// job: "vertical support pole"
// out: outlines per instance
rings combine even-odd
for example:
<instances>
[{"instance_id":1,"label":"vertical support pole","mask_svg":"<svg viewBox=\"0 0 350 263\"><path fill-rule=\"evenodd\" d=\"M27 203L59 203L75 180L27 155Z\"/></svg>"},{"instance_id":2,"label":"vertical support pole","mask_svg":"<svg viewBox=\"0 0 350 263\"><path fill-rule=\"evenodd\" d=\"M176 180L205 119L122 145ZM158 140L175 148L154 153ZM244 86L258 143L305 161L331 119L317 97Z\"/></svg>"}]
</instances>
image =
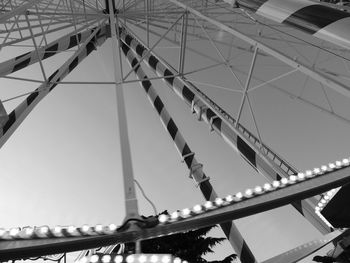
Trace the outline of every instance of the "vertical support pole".
<instances>
[{"instance_id":1,"label":"vertical support pole","mask_svg":"<svg viewBox=\"0 0 350 263\"><path fill-rule=\"evenodd\" d=\"M180 54L179 69L178 71L181 77L182 74L183 76L185 57L185 53L187 37L187 33L188 17L188 13L186 10L183 16L182 23L181 37L180 50Z\"/></svg>"},{"instance_id":2,"label":"vertical support pole","mask_svg":"<svg viewBox=\"0 0 350 263\"><path fill-rule=\"evenodd\" d=\"M133 217L139 217L138 211L138 207L135 190L133 172L129 140L125 107L123 91L123 84L118 84L121 79L122 81L122 72L120 67L120 73L119 77L117 72L118 62L118 58L121 67L121 58L120 49L118 54L117 51L119 49L118 44L116 22L116 18L114 14L113 5L113 0L105 0L109 2L108 3L111 29L112 47L114 67L114 72L116 92L117 106L117 110L119 130L119 135L121 151L122 164L122 168L124 183L125 204L126 212L126 219Z\"/></svg>"},{"instance_id":3,"label":"vertical support pole","mask_svg":"<svg viewBox=\"0 0 350 263\"><path fill-rule=\"evenodd\" d=\"M145 2L145 10L146 8L145 12L146 26L146 32L147 36L146 34L147 47L149 47L149 9L150 11L149 4L149 0L144 0Z\"/></svg>"},{"instance_id":4,"label":"vertical support pole","mask_svg":"<svg viewBox=\"0 0 350 263\"><path fill-rule=\"evenodd\" d=\"M252 74L254 68L257 55L258 51L258 47L256 45L255 48L253 57L249 71L245 85L245 87L241 102L239 110L237 115L237 119L235 125L236 129L238 126L239 120L241 115L244 104L247 94L247 93L249 86Z\"/></svg>"}]
</instances>

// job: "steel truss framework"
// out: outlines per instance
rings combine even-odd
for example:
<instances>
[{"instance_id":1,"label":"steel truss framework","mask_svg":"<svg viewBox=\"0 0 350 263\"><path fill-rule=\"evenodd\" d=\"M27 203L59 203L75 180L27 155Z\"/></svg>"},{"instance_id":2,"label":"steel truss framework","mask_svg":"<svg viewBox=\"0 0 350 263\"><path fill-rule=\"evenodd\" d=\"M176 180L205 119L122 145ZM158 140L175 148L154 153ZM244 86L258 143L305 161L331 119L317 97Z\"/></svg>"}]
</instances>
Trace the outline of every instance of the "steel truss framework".
<instances>
[{"instance_id":1,"label":"steel truss framework","mask_svg":"<svg viewBox=\"0 0 350 263\"><path fill-rule=\"evenodd\" d=\"M0 63L0 77L15 81L34 82L40 85L36 90L14 96L1 102L25 97L8 115L2 108L1 118L0 147L4 144L37 104L59 84L116 84L118 115L122 153L125 189L130 189L125 195L126 209L126 219L138 219L137 204L133 183L132 168L123 98L122 87L128 83L139 82L156 110L195 182L208 202L203 205L173 213L170 217L155 218L151 221L143 221L127 230L110 226L55 228L50 227L0 230L0 260L18 259L88 249L194 229L214 224L219 224L243 263L257 261L232 220L290 204L322 233L326 235L324 240L315 242L301 253L276 256L267 262L295 262L330 242L348 236L348 231L334 230L328 222L314 213L320 194L349 182L349 160L347 159L301 173L262 141L264 136L260 129L252 98L253 92L266 86L333 117L341 122L350 123L343 107L335 107L330 97L341 96L349 97L349 59L344 48L313 38L302 39L297 32L256 16L250 10L256 11L260 8L244 9L248 1L242 1L242 8L234 8L225 2L207 1L162 1L150 0L120 1L114 6L111 0L103 2L98 1L36 0L31 1L11 0L3 1L0 7L0 49L22 47L31 50ZM246 160L253 168L273 182L223 199L218 197L203 170L203 166L197 159L151 82L160 78L184 102L199 121L203 121ZM108 38L112 38L115 75L115 82L65 82L64 77L74 70L84 58L104 43ZM207 95L205 90L208 86L217 90L225 90L237 94L239 101L235 111L227 110L228 106L216 104L215 94ZM197 81L208 71L225 70L230 81L221 84ZM73 53L56 71L49 73L44 60L65 52ZM320 104L302 95L306 89L315 85L321 87L324 103ZM26 78L15 74L35 63L39 64L41 78ZM281 85L290 85L288 78L295 75L303 79L302 88L297 92L282 88ZM164 43L177 49L175 58L159 51ZM260 64L272 63L281 69L261 70ZM124 69L121 60L124 55L132 69ZM158 77L149 77L142 68L145 64L149 72L154 72ZM236 61L241 55L248 64L241 66ZM244 111L250 114L250 122L245 122ZM197 57L196 62L188 61L191 56ZM314 56L306 56L306 52L314 52ZM323 66L326 59L331 67Z\"/></svg>"}]
</instances>

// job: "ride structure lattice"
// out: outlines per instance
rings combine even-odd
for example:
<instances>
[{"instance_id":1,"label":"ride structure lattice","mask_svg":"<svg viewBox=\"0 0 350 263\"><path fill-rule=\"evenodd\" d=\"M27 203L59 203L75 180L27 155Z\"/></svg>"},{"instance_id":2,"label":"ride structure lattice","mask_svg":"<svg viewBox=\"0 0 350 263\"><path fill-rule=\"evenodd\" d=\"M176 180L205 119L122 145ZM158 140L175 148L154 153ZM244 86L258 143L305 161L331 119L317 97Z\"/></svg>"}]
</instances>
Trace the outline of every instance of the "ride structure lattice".
<instances>
[{"instance_id":1,"label":"ride structure lattice","mask_svg":"<svg viewBox=\"0 0 350 263\"><path fill-rule=\"evenodd\" d=\"M349 96L349 59L346 52L349 48L348 13L325 4L308 1L286 2L282 8L274 1L168 1L82 1L12 0L1 3L0 24L1 52L22 47L30 47L30 52L17 54L0 63L0 77L6 80L40 84L35 90L14 95L9 99L2 98L0 147L4 145L37 104L60 84L115 85L124 184L126 215L122 227L111 225L53 227L49 226L0 229L0 261L14 260L89 249L145 239L219 224L242 262L258 262L233 220L290 204L317 229L325 236L270 259L264 262L296 262L332 242L336 245L337 256L347 254L348 229L335 229L320 212L329 196L326 192L349 183L349 159L345 158L301 173L262 140L267 136L261 129L262 124L254 107L260 107L251 94L266 87L289 97L342 123L349 124L348 109L342 102L334 104L335 99L341 100ZM123 91L126 86L137 82L141 84L189 171L189 175L195 182L208 202L201 205L146 220L140 217L135 191ZM196 157L167 109L166 105L154 87L169 87L171 93L177 95L198 121L203 121L246 161L253 170L270 180L263 185L219 199ZM82 61L101 46L111 38L114 81L78 82L65 82L64 78L79 66ZM46 60L53 59L61 53L74 51L57 70L51 72ZM307 20L309 14L320 12L335 14L325 22L317 21L317 17ZM20 73L38 63L40 76L24 77ZM306 91L315 92L316 88L321 91L323 103L305 95ZM16 104L8 115L6 102L24 98L23 102ZM102 262L117 262L119 257L101 257ZM122 61L124 56L132 69L127 71ZM234 94L228 102L221 92ZM83 259L93 262L100 258L91 256ZM306 159L310 156L302 152Z\"/></svg>"}]
</instances>

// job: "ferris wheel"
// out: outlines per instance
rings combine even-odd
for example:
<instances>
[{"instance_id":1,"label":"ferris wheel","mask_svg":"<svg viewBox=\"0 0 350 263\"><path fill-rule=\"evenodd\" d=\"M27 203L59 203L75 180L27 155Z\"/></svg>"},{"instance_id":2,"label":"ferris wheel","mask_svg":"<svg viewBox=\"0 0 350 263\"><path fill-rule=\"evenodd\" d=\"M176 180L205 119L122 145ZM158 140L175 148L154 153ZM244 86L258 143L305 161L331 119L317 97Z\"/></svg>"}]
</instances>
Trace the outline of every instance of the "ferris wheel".
<instances>
[{"instance_id":1,"label":"ferris wheel","mask_svg":"<svg viewBox=\"0 0 350 263\"><path fill-rule=\"evenodd\" d=\"M269 262L297 262L328 244L333 242L332 257L345 257L349 249L348 212L346 202L349 181L348 136L350 117L348 103L350 92L350 46L349 13L346 6L308 0L288 1L267 0L207 1L181 0L104 0L4 0L0 5L0 62L1 92L0 122L1 126L0 147L15 142L14 136L43 129L43 123L21 128L42 112L55 132L46 138L52 151L28 159L35 169L45 167L42 158L49 161L59 147L72 149L64 143L64 132L74 133L74 123L81 121L90 125L72 141L80 140L93 150L100 144L110 147L104 132L95 136L96 141L88 141L86 133L108 129L97 127L108 123L103 114L111 114L110 106L89 104L110 100L116 103L118 130L125 210L122 221L112 224L27 227L0 228L0 261L23 259L98 248L191 230L218 223L242 263L257 262L254 251L237 226L236 220L290 204L289 211L306 222L323 236L264 261ZM172 214L144 218L140 217L134 177L135 164L141 160L143 167L136 168L164 197L164 205L172 195L173 201L191 208L177 207ZM85 111L81 106L93 108L85 119L67 110L70 121L52 113L52 108L65 115L67 87L74 92L68 99L77 110ZM79 259L92 262L123 262L123 258L108 255L111 251L110 246L99 256L90 256ZM183 184L187 175L198 188L182 189L171 176L179 177L178 171L187 171L178 181ZM167 161L175 157L162 148L165 140L178 156L176 162L180 168L175 168ZM203 204L193 205L189 199L195 190L205 197ZM34 153L43 138L25 137ZM108 180L95 168L96 179L109 189ZM26 201L26 194L18 190L26 187L25 183L15 188L13 193ZM82 106L83 94L92 87L96 89ZM115 88L116 94L100 95L110 86ZM152 106L146 109L147 100L140 101L141 90ZM284 221L296 233L299 225ZM90 198L104 193L89 189ZM105 156L96 156L94 163L105 162ZM65 185L55 181L50 191ZM160 135L162 128L154 125L160 119L165 131ZM75 166L73 158L68 149L65 153ZM263 231L258 223L254 231ZM50 99L50 103L42 107L43 102ZM4 190L4 200L10 195ZM87 188L83 186L73 194ZM57 93L62 86L65 92ZM163 194L158 188L167 189ZM15 161L21 166L21 158ZM93 165L82 161L81 165ZM67 181L61 176L58 181ZM70 202L69 197L63 207Z\"/></svg>"}]
</instances>

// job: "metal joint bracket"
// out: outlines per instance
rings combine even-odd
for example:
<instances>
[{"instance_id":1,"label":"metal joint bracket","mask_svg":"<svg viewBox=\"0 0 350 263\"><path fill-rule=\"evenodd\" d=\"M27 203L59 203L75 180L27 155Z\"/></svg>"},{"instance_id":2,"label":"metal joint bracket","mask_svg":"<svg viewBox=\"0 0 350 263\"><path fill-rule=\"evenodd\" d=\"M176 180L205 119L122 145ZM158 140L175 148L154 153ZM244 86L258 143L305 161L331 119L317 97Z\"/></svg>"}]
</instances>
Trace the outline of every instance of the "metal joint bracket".
<instances>
[{"instance_id":1,"label":"metal joint bracket","mask_svg":"<svg viewBox=\"0 0 350 263\"><path fill-rule=\"evenodd\" d=\"M190 153L183 155L182 158L181 162L184 162L186 158L190 156L194 156L196 154L194 152L190 152Z\"/></svg>"},{"instance_id":2,"label":"metal joint bracket","mask_svg":"<svg viewBox=\"0 0 350 263\"><path fill-rule=\"evenodd\" d=\"M210 124L210 131L214 131L213 125L213 121L218 118L220 118L216 115L212 117L212 119L211 117L209 122Z\"/></svg>"},{"instance_id":3,"label":"metal joint bracket","mask_svg":"<svg viewBox=\"0 0 350 263\"><path fill-rule=\"evenodd\" d=\"M194 180L196 184L194 185L197 187L199 187L201 183L206 182L204 181L209 181L210 179L210 177L205 177L203 178L199 181Z\"/></svg>"},{"instance_id":4,"label":"metal joint bracket","mask_svg":"<svg viewBox=\"0 0 350 263\"><path fill-rule=\"evenodd\" d=\"M193 114L196 113L195 107L197 102L201 101L198 98L195 102L195 100L192 100L191 105L191 111ZM197 105L199 109L198 114L197 112L198 118L197 117L198 121L201 121L202 120L202 116L201 118L203 111L204 108Z\"/></svg>"},{"instance_id":5,"label":"metal joint bracket","mask_svg":"<svg viewBox=\"0 0 350 263\"><path fill-rule=\"evenodd\" d=\"M192 174L197 170L203 167L203 164L199 163L197 163L195 164L190 167L189 178L193 178Z\"/></svg>"}]
</instances>

